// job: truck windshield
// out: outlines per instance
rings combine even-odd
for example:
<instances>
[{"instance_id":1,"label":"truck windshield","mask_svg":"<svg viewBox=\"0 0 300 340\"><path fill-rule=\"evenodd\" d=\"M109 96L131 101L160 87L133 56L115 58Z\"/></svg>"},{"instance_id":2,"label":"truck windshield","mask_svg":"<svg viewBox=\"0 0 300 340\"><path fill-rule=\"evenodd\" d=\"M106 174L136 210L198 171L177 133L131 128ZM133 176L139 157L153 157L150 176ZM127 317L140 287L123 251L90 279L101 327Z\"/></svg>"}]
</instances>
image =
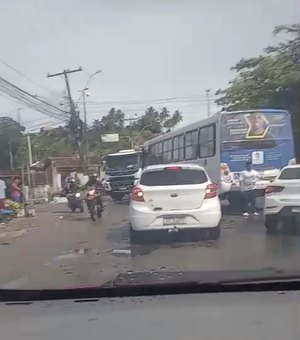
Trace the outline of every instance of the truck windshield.
<instances>
[{"instance_id":1,"label":"truck windshield","mask_svg":"<svg viewBox=\"0 0 300 340\"><path fill-rule=\"evenodd\" d=\"M107 165L108 169L133 169L138 168L138 154L129 154L131 155L127 155L109 156L107 158Z\"/></svg>"}]
</instances>

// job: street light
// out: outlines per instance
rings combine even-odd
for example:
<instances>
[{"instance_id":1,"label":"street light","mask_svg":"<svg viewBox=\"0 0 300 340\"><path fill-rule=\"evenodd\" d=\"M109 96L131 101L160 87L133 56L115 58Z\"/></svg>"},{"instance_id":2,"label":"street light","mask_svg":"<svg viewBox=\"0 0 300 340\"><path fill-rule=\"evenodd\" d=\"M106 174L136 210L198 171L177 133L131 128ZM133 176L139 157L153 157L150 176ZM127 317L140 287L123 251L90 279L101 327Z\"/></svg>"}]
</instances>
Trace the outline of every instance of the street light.
<instances>
[{"instance_id":1,"label":"street light","mask_svg":"<svg viewBox=\"0 0 300 340\"><path fill-rule=\"evenodd\" d=\"M83 100L84 120L84 132L83 136L85 152L84 151L85 162L84 160L85 166L85 172L87 171L88 167L88 152L89 148L87 136L87 120L86 101L86 96L89 95L85 92L88 90L88 85L93 77L98 74L102 72L102 70L97 70L97 71L90 75L85 85L82 90L79 90L80 94L75 106L75 110L76 109L81 98L83 95Z\"/></svg>"},{"instance_id":2,"label":"street light","mask_svg":"<svg viewBox=\"0 0 300 340\"><path fill-rule=\"evenodd\" d=\"M130 143L132 150L134 147L134 146L132 138L129 136L119 136L119 138L127 138Z\"/></svg>"},{"instance_id":3,"label":"street light","mask_svg":"<svg viewBox=\"0 0 300 340\"><path fill-rule=\"evenodd\" d=\"M89 90L88 86L87 88L86 86L85 88L81 90L77 90L80 92L83 99L83 103L84 119L84 125L86 130L87 124L87 119L86 102L86 97L90 96L89 95L89 93L85 91Z\"/></svg>"},{"instance_id":4,"label":"street light","mask_svg":"<svg viewBox=\"0 0 300 340\"><path fill-rule=\"evenodd\" d=\"M140 135L147 127L151 127L152 125L153 124L149 124L145 126L138 132L138 134L137 135L132 142L133 147L135 143L135 142Z\"/></svg>"},{"instance_id":5,"label":"street light","mask_svg":"<svg viewBox=\"0 0 300 340\"><path fill-rule=\"evenodd\" d=\"M102 72L102 70L97 70L97 71L90 75L85 85L81 91L81 93L76 103L75 108L77 107L80 100L82 96L83 92L87 87L93 77L98 74Z\"/></svg>"}]
</instances>

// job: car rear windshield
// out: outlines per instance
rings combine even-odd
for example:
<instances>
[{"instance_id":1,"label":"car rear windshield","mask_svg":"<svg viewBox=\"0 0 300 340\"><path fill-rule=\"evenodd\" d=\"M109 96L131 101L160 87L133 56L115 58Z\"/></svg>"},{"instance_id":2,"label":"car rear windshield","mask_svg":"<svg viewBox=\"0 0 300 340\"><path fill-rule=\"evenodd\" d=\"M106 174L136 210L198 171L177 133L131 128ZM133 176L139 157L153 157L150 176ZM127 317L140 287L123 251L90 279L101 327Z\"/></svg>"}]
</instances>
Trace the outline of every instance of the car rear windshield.
<instances>
[{"instance_id":1,"label":"car rear windshield","mask_svg":"<svg viewBox=\"0 0 300 340\"><path fill-rule=\"evenodd\" d=\"M300 167L296 167L298 168L288 168L283 170L279 177L279 179L287 180L300 179Z\"/></svg>"},{"instance_id":2,"label":"car rear windshield","mask_svg":"<svg viewBox=\"0 0 300 340\"><path fill-rule=\"evenodd\" d=\"M145 186L160 186L181 185L188 185L205 183L207 181L207 177L204 171L196 169L165 169L161 170L148 171L144 173L141 178L140 183Z\"/></svg>"}]
</instances>

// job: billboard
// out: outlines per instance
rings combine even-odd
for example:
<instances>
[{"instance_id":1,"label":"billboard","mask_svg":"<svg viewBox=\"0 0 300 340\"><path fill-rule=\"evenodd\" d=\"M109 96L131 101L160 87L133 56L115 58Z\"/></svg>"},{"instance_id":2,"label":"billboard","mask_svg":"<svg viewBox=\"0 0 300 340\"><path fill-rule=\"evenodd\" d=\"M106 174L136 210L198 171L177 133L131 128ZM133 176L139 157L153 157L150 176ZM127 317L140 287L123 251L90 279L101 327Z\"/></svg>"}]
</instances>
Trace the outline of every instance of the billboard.
<instances>
[{"instance_id":1,"label":"billboard","mask_svg":"<svg viewBox=\"0 0 300 340\"><path fill-rule=\"evenodd\" d=\"M275 147L277 144L277 140L282 138L289 137L291 132L289 115L283 112L272 114L268 113L264 113L257 111L259 112L247 113L236 113L224 115L222 123L222 141L226 144L223 146L234 147L239 147L244 149L269 148Z\"/></svg>"},{"instance_id":2,"label":"billboard","mask_svg":"<svg viewBox=\"0 0 300 340\"><path fill-rule=\"evenodd\" d=\"M224 114L222 118L222 162L230 164L230 168L238 170L243 168L246 161L250 160L256 169L280 167L287 164L289 159L293 157L294 153L293 141L290 117L289 112L281 111L268 111L246 112Z\"/></svg>"},{"instance_id":3,"label":"billboard","mask_svg":"<svg viewBox=\"0 0 300 340\"><path fill-rule=\"evenodd\" d=\"M119 140L119 134L102 134L101 136L102 142L118 142Z\"/></svg>"}]
</instances>

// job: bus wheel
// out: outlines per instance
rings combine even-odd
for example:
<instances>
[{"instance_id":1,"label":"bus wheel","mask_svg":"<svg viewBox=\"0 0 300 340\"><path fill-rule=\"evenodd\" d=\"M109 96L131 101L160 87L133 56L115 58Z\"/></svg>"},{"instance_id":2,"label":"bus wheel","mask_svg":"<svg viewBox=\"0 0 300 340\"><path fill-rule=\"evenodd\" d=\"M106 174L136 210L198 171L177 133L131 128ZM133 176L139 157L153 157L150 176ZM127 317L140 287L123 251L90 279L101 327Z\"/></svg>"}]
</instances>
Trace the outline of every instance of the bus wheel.
<instances>
[{"instance_id":1,"label":"bus wheel","mask_svg":"<svg viewBox=\"0 0 300 340\"><path fill-rule=\"evenodd\" d=\"M230 192L232 193L228 193L227 197L229 204L229 208L231 212L235 212L240 213L242 212L243 198L240 192Z\"/></svg>"}]
</instances>

